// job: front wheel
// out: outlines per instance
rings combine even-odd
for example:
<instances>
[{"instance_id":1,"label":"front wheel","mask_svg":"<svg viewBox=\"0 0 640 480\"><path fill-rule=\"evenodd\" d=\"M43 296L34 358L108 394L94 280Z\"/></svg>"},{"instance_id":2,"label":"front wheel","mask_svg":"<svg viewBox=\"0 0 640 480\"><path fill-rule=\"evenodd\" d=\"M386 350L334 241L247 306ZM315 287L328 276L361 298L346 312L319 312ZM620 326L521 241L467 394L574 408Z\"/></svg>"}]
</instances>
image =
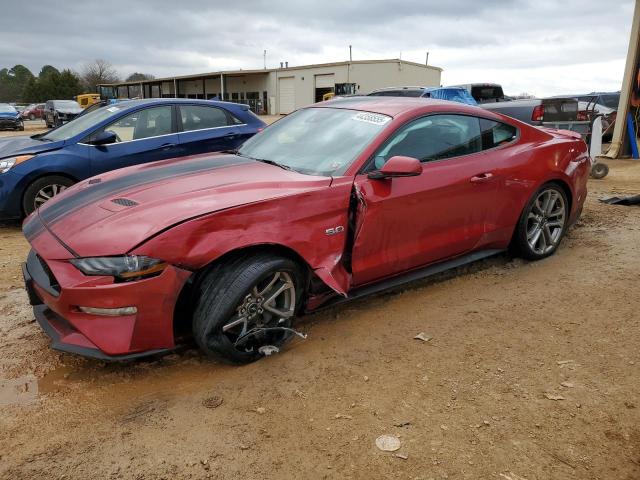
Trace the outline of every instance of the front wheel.
<instances>
[{"instance_id":1,"label":"front wheel","mask_svg":"<svg viewBox=\"0 0 640 480\"><path fill-rule=\"evenodd\" d=\"M207 355L227 363L238 364L250 363L280 348L293 337L292 323L301 301L304 285L302 269L291 259L264 253L234 259L216 266L202 279L193 319L193 333L197 344Z\"/></svg>"},{"instance_id":2,"label":"front wheel","mask_svg":"<svg viewBox=\"0 0 640 480\"><path fill-rule=\"evenodd\" d=\"M49 200L63 191L74 183L71 179L61 176L56 175L39 178L35 181L27 188L23 197L23 209L26 216Z\"/></svg>"},{"instance_id":3,"label":"front wheel","mask_svg":"<svg viewBox=\"0 0 640 480\"><path fill-rule=\"evenodd\" d=\"M30 115L29 113L28 119L32 121L36 119L36 118L35 114L31 113Z\"/></svg>"},{"instance_id":4,"label":"front wheel","mask_svg":"<svg viewBox=\"0 0 640 480\"><path fill-rule=\"evenodd\" d=\"M538 260L552 255L557 249L567 227L569 213L567 196L562 188L555 184L547 184L540 188L528 203L522 213L515 232L514 244L519 254L523 257L530 260Z\"/></svg>"}]
</instances>

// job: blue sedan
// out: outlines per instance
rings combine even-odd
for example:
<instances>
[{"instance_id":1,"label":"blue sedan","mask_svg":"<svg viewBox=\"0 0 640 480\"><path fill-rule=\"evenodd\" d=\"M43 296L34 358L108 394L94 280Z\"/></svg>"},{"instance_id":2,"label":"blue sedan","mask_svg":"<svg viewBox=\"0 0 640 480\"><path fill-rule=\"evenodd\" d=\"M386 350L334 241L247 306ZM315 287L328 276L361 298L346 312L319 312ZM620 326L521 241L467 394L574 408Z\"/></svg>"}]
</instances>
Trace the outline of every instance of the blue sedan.
<instances>
[{"instance_id":1,"label":"blue sedan","mask_svg":"<svg viewBox=\"0 0 640 480\"><path fill-rule=\"evenodd\" d=\"M179 99L148 99L127 101L103 107L85 114L68 123L46 133L32 136L10 137L0 140L0 219L17 219L29 214L49 199L80 180L108 171L141 163L201 153L236 149L247 139L265 127L265 123L252 113L246 105L214 101Z\"/></svg>"}]
</instances>

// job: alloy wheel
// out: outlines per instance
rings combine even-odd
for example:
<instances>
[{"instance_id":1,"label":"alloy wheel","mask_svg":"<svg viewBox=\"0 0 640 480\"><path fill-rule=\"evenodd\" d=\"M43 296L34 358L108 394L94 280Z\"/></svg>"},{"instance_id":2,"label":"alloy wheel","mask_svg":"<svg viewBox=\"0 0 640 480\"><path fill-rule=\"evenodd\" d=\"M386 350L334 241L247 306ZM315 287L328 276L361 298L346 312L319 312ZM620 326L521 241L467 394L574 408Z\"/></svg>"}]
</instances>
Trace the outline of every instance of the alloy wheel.
<instances>
[{"instance_id":1,"label":"alloy wheel","mask_svg":"<svg viewBox=\"0 0 640 480\"><path fill-rule=\"evenodd\" d=\"M295 285L290 274L284 271L278 271L257 282L236 308L234 314L222 328L222 332L233 344L236 349L243 352L251 352L264 345L280 343L289 334L291 321L295 313L296 303L296 292Z\"/></svg>"},{"instance_id":2,"label":"alloy wheel","mask_svg":"<svg viewBox=\"0 0 640 480\"><path fill-rule=\"evenodd\" d=\"M555 189L550 188L540 192L534 201L528 215L527 222L527 242L532 251L540 255L548 253L556 247L560 241L566 222L566 214L565 201L562 195Z\"/></svg>"},{"instance_id":3,"label":"alloy wheel","mask_svg":"<svg viewBox=\"0 0 640 480\"><path fill-rule=\"evenodd\" d=\"M55 196L65 190L68 186L57 184L51 184L45 186L38 191L34 199L34 209L36 209Z\"/></svg>"}]
</instances>

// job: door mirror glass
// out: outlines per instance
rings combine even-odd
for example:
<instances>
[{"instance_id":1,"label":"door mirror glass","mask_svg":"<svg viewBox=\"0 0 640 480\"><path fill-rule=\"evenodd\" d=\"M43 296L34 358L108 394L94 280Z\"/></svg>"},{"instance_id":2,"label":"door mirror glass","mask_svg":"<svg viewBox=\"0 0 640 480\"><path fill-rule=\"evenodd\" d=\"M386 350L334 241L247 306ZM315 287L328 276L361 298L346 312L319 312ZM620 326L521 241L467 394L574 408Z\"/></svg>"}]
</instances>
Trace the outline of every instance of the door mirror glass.
<instances>
[{"instance_id":1,"label":"door mirror glass","mask_svg":"<svg viewBox=\"0 0 640 480\"><path fill-rule=\"evenodd\" d=\"M381 179L397 177L419 176L422 172L422 163L417 159L412 157L402 156L393 156L378 170L373 171L368 174L368 177L374 179Z\"/></svg>"},{"instance_id":2,"label":"door mirror glass","mask_svg":"<svg viewBox=\"0 0 640 480\"><path fill-rule=\"evenodd\" d=\"M116 134L112 131L107 130L98 134L92 139L90 143L96 146L112 144L117 142L117 138Z\"/></svg>"}]
</instances>

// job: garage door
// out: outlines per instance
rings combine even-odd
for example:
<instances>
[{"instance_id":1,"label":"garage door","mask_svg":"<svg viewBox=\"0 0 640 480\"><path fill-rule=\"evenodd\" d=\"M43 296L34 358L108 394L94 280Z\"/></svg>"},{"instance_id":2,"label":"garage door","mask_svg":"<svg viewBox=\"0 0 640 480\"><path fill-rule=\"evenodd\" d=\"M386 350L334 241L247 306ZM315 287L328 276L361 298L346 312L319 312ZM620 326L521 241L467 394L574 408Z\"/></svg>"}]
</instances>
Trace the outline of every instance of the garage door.
<instances>
[{"instance_id":1,"label":"garage door","mask_svg":"<svg viewBox=\"0 0 640 480\"><path fill-rule=\"evenodd\" d=\"M315 88L334 88L334 74L325 74L321 75L315 75Z\"/></svg>"},{"instance_id":2,"label":"garage door","mask_svg":"<svg viewBox=\"0 0 640 480\"><path fill-rule=\"evenodd\" d=\"M278 91L279 95L279 114L287 114L292 112L295 108L295 96L294 77L285 77L279 79Z\"/></svg>"}]
</instances>

